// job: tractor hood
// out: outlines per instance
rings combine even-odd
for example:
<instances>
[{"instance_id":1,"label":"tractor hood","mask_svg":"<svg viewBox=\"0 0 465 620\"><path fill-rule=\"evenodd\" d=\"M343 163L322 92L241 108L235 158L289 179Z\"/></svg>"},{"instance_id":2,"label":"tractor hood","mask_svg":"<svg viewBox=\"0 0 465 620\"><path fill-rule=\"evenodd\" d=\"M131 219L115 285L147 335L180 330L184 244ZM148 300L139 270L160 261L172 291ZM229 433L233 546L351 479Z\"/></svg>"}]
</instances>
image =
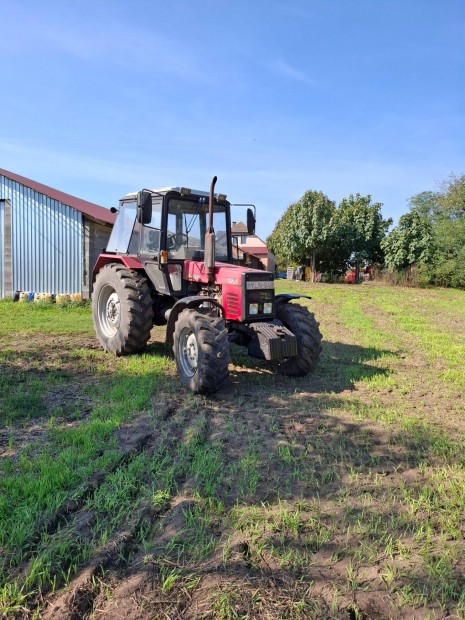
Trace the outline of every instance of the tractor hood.
<instances>
[{"instance_id":1,"label":"tractor hood","mask_svg":"<svg viewBox=\"0 0 465 620\"><path fill-rule=\"evenodd\" d=\"M220 285L224 285L241 286L242 280L242 274L251 274L255 273L261 276L270 272L249 268L242 266L219 262L216 262L213 270L215 284ZM204 263L199 261L185 260L184 265L183 278L188 281L202 283L206 284L209 281Z\"/></svg>"}]
</instances>

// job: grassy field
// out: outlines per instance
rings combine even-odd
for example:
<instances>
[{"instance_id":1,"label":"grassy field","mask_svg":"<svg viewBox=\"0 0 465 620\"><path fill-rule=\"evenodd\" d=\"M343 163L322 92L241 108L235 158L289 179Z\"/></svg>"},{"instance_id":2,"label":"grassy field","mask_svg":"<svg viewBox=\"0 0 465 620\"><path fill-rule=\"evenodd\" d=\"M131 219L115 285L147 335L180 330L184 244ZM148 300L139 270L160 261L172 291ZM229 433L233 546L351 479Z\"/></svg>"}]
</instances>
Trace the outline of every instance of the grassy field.
<instances>
[{"instance_id":1,"label":"grassy field","mask_svg":"<svg viewBox=\"0 0 465 620\"><path fill-rule=\"evenodd\" d=\"M281 281L277 289L310 294L309 308L315 312L324 336L324 352L316 373L301 379L280 378L233 347L230 384L212 398L192 395L178 382L170 349L163 343L163 328L155 328L146 354L119 359L103 353L94 336L89 308L0 302L0 617L45 619L122 618L302 619L465 618L465 453L465 293L461 291L398 289L371 285L310 285Z\"/></svg>"}]
</instances>

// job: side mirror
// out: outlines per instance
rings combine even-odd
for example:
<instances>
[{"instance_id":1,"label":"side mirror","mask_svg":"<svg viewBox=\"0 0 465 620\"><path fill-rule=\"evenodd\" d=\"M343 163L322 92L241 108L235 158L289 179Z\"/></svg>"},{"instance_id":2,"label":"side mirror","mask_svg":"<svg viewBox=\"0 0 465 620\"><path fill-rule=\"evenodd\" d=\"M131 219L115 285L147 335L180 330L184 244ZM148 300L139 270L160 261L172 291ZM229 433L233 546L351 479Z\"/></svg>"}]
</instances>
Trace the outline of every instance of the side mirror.
<instances>
[{"instance_id":1,"label":"side mirror","mask_svg":"<svg viewBox=\"0 0 465 620\"><path fill-rule=\"evenodd\" d=\"M248 234L251 235L255 234L255 227L256 221L254 215L254 214L251 208L247 208L247 226Z\"/></svg>"},{"instance_id":2,"label":"side mirror","mask_svg":"<svg viewBox=\"0 0 465 620\"><path fill-rule=\"evenodd\" d=\"M149 224L152 219L152 196L151 192L144 190L137 193L137 221L141 224Z\"/></svg>"}]
</instances>

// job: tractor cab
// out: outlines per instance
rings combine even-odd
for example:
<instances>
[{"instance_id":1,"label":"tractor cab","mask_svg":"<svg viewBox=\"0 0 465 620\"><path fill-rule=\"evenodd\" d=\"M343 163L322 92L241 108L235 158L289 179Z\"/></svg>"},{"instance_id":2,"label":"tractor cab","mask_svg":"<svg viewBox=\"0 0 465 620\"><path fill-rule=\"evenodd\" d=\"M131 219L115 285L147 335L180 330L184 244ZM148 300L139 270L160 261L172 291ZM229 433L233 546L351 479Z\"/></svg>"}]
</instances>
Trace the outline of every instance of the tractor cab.
<instances>
[{"instance_id":1,"label":"tractor cab","mask_svg":"<svg viewBox=\"0 0 465 620\"><path fill-rule=\"evenodd\" d=\"M150 271L160 293L180 297L187 294L188 283L183 280L183 268L185 260L204 261L206 237L209 214L209 193L180 187L170 187L160 189L129 194L120 200L118 214L106 251L110 253L137 257L145 269ZM214 262L232 263L230 205L225 195L214 194L213 214L215 225L214 242Z\"/></svg>"},{"instance_id":2,"label":"tractor cab","mask_svg":"<svg viewBox=\"0 0 465 620\"><path fill-rule=\"evenodd\" d=\"M205 247L205 235L209 210L208 193L177 187L172 187L144 192L146 202L138 207L138 194L129 194L120 200L117 219L108 244L107 251L126 254L156 254L160 259L175 260L186 258L202 260ZM214 214L218 245L216 259L228 262L231 258L230 229L230 205L225 196L215 194ZM168 253L165 257L162 252Z\"/></svg>"}]
</instances>

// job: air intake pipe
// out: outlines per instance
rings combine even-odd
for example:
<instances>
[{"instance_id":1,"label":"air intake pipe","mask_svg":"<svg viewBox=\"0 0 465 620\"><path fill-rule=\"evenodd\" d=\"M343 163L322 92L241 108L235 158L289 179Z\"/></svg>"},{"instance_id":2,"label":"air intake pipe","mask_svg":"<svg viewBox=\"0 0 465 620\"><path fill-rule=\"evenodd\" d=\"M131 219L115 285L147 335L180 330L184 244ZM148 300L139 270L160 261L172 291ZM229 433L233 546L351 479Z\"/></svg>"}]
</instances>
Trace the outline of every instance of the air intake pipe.
<instances>
[{"instance_id":1,"label":"air intake pipe","mask_svg":"<svg viewBox=\"0 0 465 620\"><path fill-rule=\"evenodd\" d=\"M209 283L214 283L215 251L215 235L213 225L214 192L215 185L217 180L215 175L212 180L210 188L209 207L209 217L208 228L205 235L205 243L204 260L207 277Z\"/></svg>"}]
</instances>

